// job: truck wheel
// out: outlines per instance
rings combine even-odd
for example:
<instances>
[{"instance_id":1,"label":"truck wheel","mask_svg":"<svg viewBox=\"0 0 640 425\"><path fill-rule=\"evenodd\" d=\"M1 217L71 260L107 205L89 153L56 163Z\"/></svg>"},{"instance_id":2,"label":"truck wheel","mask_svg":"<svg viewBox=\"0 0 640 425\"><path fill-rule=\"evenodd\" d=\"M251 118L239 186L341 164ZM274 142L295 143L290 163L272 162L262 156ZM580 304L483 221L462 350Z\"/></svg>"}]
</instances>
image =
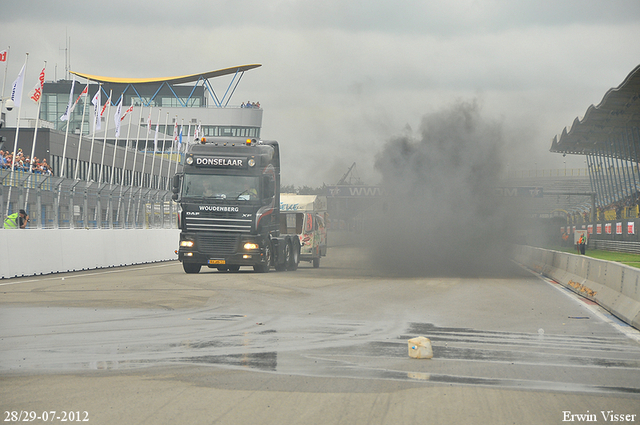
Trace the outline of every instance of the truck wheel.
<instances>
[{"instance_id":1,"label":"truck wheel","mask_svg":"<svg viewBox=\"0 0 640 425\"><path fill-rule=\"evenodd\" d=\"M275 266L277 272L278 271L286 271L291 260L291 248L290 243L286 242L285 243L284 248L283 259L282 263L280 263Z\"/></svg>"},{"instance_id":2,"label":"truck wheel","mask_svg":"<svg viewBox=\"0 0 640 425\"><path fill-rule=\"evenodd\" d=\"M299 261L299 248L296 244L292 244L295 245L291 247L291 252L290 259L287 265L287 270L289 271L293 271L297 270Z\"/></svg>"},{"instance_id":3,"label":"truck wheel","mask_svg":"<svg viewBox=\"0 0 640 425\"><path fill-rule=\"evenodd\" d=\"M200 264L185 262L182 263L185 273L192 274L196 274L200 272L201 266Z\"/></svg>"},{"instance_id":4,"label":"truck wheel","mask_svg":"<svg viewBox=\"0 0 640 425\"><path fill-rule=\"evenodd\" d=\"M269 272L272 254L271 256L271 245L269 241L265 247L264 258L265 256L265 262L260 264L257 264L253 266L255 272L264 273Z\"/></svg>"}]
</instances>

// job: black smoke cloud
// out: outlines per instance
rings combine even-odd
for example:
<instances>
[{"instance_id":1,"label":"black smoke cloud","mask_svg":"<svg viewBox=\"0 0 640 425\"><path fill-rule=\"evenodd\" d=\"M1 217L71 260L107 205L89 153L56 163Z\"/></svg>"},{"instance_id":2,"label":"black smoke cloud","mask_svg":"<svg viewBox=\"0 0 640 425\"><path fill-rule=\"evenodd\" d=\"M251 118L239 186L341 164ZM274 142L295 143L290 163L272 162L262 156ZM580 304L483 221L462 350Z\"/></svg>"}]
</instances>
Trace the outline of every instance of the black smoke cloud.
<instances>
[{"instance_id":1,"label":"black smoke cloud","mask_svg":"<svg viewBox=\"0 0 640 425\"><path fill-rule=\"evenodd\" d=\"M376 157L375 167L380 173L388 194L375 225L367 231L368 245L375 264L386 271L407 275L435 276L442 275L483 275L501 271L507 264L505 235L509 230L508 220L495 191L503 169L502 157L504 144L501 124L484 118L479 103L475 100L458 102L444 110L424 116L421 125L419 138L404 136L388 141Z\"/></svg>"}]
</instances>

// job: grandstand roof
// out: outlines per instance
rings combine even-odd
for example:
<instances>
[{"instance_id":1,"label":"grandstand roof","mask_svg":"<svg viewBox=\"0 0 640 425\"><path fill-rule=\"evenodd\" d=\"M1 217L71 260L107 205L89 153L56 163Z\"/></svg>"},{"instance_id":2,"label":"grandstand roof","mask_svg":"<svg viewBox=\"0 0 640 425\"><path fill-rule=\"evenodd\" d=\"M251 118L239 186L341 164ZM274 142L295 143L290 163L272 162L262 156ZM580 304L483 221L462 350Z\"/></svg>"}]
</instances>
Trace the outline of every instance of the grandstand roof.
<instances>
[{"instance_id":1,"label":"grandstand roof","mask_svg":"<svg viewBox=\"0 0 640 425\"><path fill-rule=\"evenodd\" d=\"M124 84L151 84L166 83L172 85L199 81L201 79L205 79L239 73L262 66L259 64L251 64L238 66L212 71L181 76L158 78L120 78L100 76L80 73L71 71L71 73L89 80L101 83Z\"/></svg>"},{"instance_id":2,"label":"grandstand roof","mask_svg":"<svg viewBox=\"0 0 640 425\"><path fill-rule=\"evenodd\" d=\"M633 138L634 133L629 131L635 127L635 133L640 125L640 65L638 65L617 88L613 88L607 91L602 100L597 106L591 105L587 110L582 120L576 118L569 131L565 128L559 136L554 137L550 151L554 152L572 154L590 154L597 150L598 145L611 144L611 136L623 134Z\"/></svg>"}]
</instances>

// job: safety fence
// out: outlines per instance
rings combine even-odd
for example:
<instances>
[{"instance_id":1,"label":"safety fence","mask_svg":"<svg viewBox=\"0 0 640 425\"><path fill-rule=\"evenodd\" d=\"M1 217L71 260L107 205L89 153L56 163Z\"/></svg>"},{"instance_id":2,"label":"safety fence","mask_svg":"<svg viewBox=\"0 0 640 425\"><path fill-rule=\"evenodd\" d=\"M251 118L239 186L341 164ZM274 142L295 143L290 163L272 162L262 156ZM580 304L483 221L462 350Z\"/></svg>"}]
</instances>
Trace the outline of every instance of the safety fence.
<instances>
[{"instance_id":1,"label":"safety fence","mask_svg":"<svg viewBox=\"0 0 640 425\"><path fill-rule=\"evenodd\" d=\"M0 211L3 218L24 209L30 217L28 228L35 229L83 228L90 229L170 228L176 228L178 207L171 199L171 191L143 186L121 185L69 179L23 171L0 170Z\"/></svg>"}]
</instances>

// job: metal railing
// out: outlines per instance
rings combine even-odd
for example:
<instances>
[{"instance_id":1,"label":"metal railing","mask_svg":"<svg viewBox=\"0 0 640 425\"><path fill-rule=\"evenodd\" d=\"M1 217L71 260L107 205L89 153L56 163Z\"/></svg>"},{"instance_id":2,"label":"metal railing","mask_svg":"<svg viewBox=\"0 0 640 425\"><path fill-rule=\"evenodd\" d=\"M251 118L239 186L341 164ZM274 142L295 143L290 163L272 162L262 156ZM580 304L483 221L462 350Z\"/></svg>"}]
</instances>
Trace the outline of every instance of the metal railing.
<instances>
[{"instance_id":1,"label":"metal railing","mask_svg":"<svg viewBox=\"0 0 640 425\"><path fill-rule=\"evenodd\" d=\"M0 211L3 221L5 217L23 208L30 217L29 229L84 229L177 228L178 205L171 200L171 191L149 187L129 186L69 179L20 171L0 170Z\"/></svg>"},{"instance_id":2,"label":"metal railing","mask_svg":"<svg viewBox=\"0 0 640 425\"><path fill-rule=\"evenodd\" d=\"M597 240L591 240L590 243L593 243L593 248L595 249L629 253L640 254L640 242L626 241Z\"/></svg>"},{"instance_id":3,"label":"metal railing","mask_svg":"<svg viewBox=\"0 0 640 425\"><path fill-rule=\"evenodd\" d=\"M555 169L515 170L511 170L507 172L507 178L525 178L548 177L588 177L588 168L562 168L560 169Z\"/></svg>"}]
</instances>

